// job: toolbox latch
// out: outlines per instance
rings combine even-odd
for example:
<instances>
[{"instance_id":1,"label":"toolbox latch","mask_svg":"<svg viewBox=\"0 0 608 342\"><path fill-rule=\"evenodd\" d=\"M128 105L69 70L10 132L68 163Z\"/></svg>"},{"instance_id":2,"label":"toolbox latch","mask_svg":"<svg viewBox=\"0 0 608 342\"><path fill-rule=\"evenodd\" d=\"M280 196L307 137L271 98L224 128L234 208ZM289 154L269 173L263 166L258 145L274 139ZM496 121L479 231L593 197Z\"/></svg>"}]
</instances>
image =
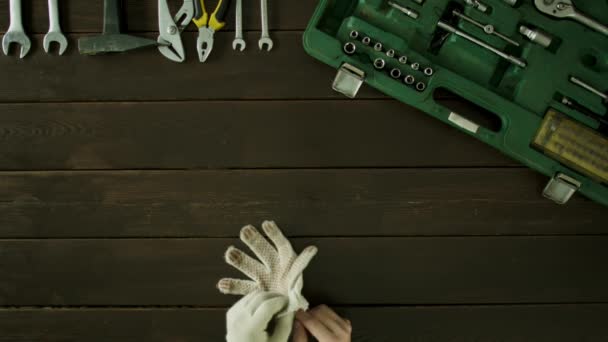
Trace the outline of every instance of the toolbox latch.
<instances>
[{"instance_id":1,"label":"toolbox latch","mask_svg":"<svg viewBox=\"0 0 608 342\"><path fill-rule=\"evenodd\" d=\"M581 186L581 182L577 181L577 180L562 173L558 173L549 181L547 185L543 191L543 196L547 198L552 200L558 204L563 204L567 203L572 196Z\"/></svg>"},{"instance_id":2,"label":"toolbox latch","mask_svg":"<svg viewBox=\"0 0 608 342\"><path fill-rule=\"evenodd\" d=\"M364 81L365 77L365 72L362 70L348 63L343 63L341 67L339 68L332 85L332 88L336 91L350 98L354 98L357 94L360 88Z\"/></svg>"}]
</instances>

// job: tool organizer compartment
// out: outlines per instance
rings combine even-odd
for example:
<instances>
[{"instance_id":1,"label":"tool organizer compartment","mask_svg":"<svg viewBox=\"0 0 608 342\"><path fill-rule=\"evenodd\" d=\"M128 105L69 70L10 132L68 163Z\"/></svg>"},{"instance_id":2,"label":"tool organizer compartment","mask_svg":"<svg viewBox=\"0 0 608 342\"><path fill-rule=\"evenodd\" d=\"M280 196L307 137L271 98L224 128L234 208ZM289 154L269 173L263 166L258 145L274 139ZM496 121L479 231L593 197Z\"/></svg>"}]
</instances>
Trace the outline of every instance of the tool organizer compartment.
<instances>
[{"instance_id":1,"label":"tool organizer compartment","mask_svg":"<svg viewBox=\"0 0 608 342\"><path fill-rule=\"evenodd\" d=\"M401 101L409 104L491 145L512 157L552 178L543 194L559 203L565 203L576 190L608 206L608 120L605 91L608 87L608 34L568 18L558 18L541 10L539 6L555 6L556 0L344 0L321 0L304 35L304 47L310 55L339 70L333 88L353 98L363 82ZM577 0L574 7L581 12L591 14L597 22L608 23L608 1ZM463 114L446 107L438 99L448 92L477 108L478 115Z\"/></svg>"}]
</instances>

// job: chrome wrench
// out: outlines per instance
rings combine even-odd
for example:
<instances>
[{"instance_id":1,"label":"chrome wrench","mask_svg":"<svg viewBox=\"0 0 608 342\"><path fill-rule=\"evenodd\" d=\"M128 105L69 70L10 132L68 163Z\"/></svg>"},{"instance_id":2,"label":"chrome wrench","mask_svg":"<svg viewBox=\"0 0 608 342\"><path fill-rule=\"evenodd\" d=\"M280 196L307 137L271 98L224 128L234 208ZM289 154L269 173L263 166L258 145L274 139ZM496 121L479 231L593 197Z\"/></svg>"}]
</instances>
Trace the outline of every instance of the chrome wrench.
<instances>
[{"instance_id":1,"label":"chrome wrench","mask_svg":"<svg viewBox=\"0 0 608 342\"><path fill-rule=\"evenodd\" d=\"M243 51L246 47L246 43L243 38L242 17L242 0L236 0L236 11L235 18L236 16L235 31L235 37L232 45L234 50L240 49L238 51Z\"/></svg>"},{"instance_id":2,"label":"chrome wrench","mask_svg":"<svg viewBox=\"0 0 608 342\"><path fill-rule=\"evenodd\" d=\"M539 11L548 15L558 18L569 18L574 20L607 36L608 36L608 27L600 23L594 19L579 11L575 8L571 0L534 0L535 5Z\"/></svg>"},{"instance_id":3,"label":"chrome wrench","mask_svg":"<svg viewBox=\"0 0 608 342\"><path fill-rule=\"evenodd\" d=\"M22 22L22 13L21 0L10 0L10 24L8 30L4 36L2 41L3 53L8 56L10 45L14 43L21 45L20 58L24 58L28 53L31 47L31 42L25 33Z\"/></svg>"},{"instance_id":4,"label":"chrome wrench","mask_svg":"<svg viewBox=\"0 0 608 342\"><path fill-rule=\"evenodd\" d=\"M267 4L267 0L261 0L261 16L262 30L261 37L258 43L260 50L264 50L265 45L267 46L266 50L269 51L273 48L273 42L269 35L268 21Z\"/></svg>"},{"instance_id":5,"label":"chrome wrench","mask_svg":"<svg viewBox=\"0 0 608 342\"><path fill-rule=\"evenodd\" d=\"M456 16L480 28L487 34L496 36L505 41L515 46L521 46L518 42L496 31L494 26L490 24L484 24L464 14L457 10L453 10L452 13Z\"/></svg>"},{"instance_id":6,"label":"chrome wrench","mask_svg":"<svg viewBox=\"0 0 608 342\"><path fill-rule=\"evenodd\" d=\"M61 30L59 18L58 4L58 0L48 0L49 18L50 27L48 32L45 36L43 42L44 49L46 53L49 53L50 44L55 41L59 46L58 54L61 55L67 50L68 42L65 36Z\"/></svg>"}]
</instances>

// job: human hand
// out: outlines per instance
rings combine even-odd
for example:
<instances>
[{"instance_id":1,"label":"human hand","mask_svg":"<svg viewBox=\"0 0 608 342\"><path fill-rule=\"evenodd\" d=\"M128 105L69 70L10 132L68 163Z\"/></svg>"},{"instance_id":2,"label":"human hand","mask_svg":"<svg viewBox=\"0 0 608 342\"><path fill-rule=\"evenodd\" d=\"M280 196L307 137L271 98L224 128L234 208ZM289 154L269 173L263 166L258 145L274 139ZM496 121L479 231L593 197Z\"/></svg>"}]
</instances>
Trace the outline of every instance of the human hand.
<instances>
[{"instance_id":1,"label":"human hand","mask_svg":"<svg viewBox=\"0 0 608 342\"><path fill-rule=\"evenodd\" d=\"M290 243L275 223L271 221L265 221L262 225L263 230L270 240L272 244L252 226L246 226L241 231L240 238L254 253L258 257L259 261L251 257L239 249L230 246L225 255L226 262L239 270L252 280L224 278L220 280L217 287L223 294L246 295L252 292L261 290L283 294L289 298L289 304L284 313L293 312L299 309L308 309L308 303L301 293L303 285L303 272L317 252L317 248L313 246L306 247L299 255L295 253Z\"/></svg>"},{"instance_id":2,"label":"human hand","mask_svg":"<svg viewBox=\"0 0 608 342\"><path fill-rule=\"evenodd\" d=\"M226 338L227 342L287 342L292 328L294 313L285 315L280 318L276 315L287 307L288 303L288 299L286 296L276 293L261 291L255 291L244 297L229 309L227 315L227 334ZM274 319L275 320L272 334L267 333L268 324Z\"/></svg>"},{"instance_id":3,"label":"human hand","mask_svg":"<svg viewBox=\"0 0 608 342\"><path fill-rule=\"evenodd\" d=\"M308 311L298 311L296 314L296 320L293 326L293 337L292 342L308 342L308 332L320 342L351 342L352 325L350 321L339 316L331 309L325 305L321 305Z\"/></svg>"}]
</instances>

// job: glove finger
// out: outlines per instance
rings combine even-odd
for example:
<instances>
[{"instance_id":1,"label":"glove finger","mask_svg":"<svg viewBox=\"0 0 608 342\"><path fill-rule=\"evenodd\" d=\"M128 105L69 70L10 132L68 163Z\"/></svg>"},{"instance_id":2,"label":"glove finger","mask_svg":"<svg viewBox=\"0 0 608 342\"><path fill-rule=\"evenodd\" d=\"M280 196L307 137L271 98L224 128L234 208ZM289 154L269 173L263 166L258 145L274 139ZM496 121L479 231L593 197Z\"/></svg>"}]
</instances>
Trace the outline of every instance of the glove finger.
<instances>
[{"instance_id":1,"label":"glove finger","mask_svg":"<svg viewBox=\"0 0 608 342\"><path fill-rule=\"evenodd\" d=\"M278 258L278 253L275 247L272 246L269 241L262 236L253 226L249 225L244 227L241 231L240 236L241 240L248 246L263 263L268 267L274 263Z\"/></svg>"},{"instance_id":2,"label":"glove finger","mask_svg":"<svg viewBox=\"0 0 608 342\"><path fill-rule=\"evenodd\" d=\"M253 281L240 279L227 278L223 278L218 282L217 287L220 292L224 294L239 295L246 295L260 289L257 283Z\"/></svg>"},{"instance_id":3,"label":"glove finger","mask_svg":"<svg viewBox=\"0 0 608 342\"><path fill-rule=\"evenodd\" d=\"M309 246L302 251L297 257L293 263L287 275L287 280L290 287L292 287L296 280L304 271L314 257L317 253L318 249L314 246Z\"/></svg>"},{"instance_id":4,"label":"glove finger","mask_svg":"<svg viewBox=\"0 0 608 342\"><path fill-rule=\"evenodd\" d=\"M267 273L266 267L259 262L237 248L230 246L226 252L225 257L226 262L234 267L256 282L260 282L263 275Z\"/></svg>"},{"instance_id":5,"label":"glove finger","mask_svg":"<svg viewBox=\"0 0 608 342\"><path fill-rule=\"evenodd\" d=\"M288 341L290 335L294 325L294 318L295 314L292 313L276 319L276 322L273 333L269 340L273 342L276 341Z\"/></svg>"},{"instance_id":6,"label":"glove finger","mask_svg":"<svg viewBox=\"0 0 608 342\"><path fill-rule=\"evenodd\" d=\"M290 243L284 235L274 221L264 221L262 225L263 230L276 247L280 258L286 257L290 257L295 253Z\"/></svg>"},{"instance_id":7,"label":"glove finger","mask_svg":"<svg viewBox=\"0 0 608 342\"><path fill-rule=\"evenodd\" d=\"M256 298L250 303L250 307L254 308L252 320L253 326L263 327L267 327L270 321L281 311L287 307L288 301L287 297L277 293L265 292L273 295L263 296Z\"/></svg>"}]
</instances>

